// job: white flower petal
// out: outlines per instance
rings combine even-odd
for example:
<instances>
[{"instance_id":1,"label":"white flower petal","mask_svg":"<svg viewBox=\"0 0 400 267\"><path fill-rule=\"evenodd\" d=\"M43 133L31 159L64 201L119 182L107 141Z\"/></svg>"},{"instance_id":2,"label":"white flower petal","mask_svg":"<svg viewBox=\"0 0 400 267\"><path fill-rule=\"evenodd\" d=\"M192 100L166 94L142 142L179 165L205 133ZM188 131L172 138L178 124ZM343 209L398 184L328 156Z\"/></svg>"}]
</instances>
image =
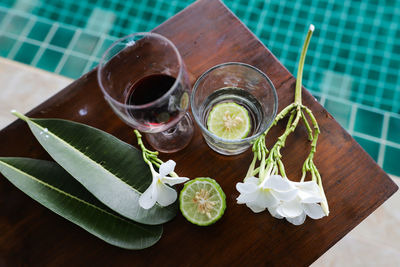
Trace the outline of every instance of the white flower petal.
<instances>
[{"instance_id":1,"label":"white flower petal","mask_svg":"<svg viewBox=\"0 0 400 267\"><path fill-rule=\"evenodd\" d=\"M189 178L183 177L165 177L161 178L161 181L166 184L168 184L172 186L176 184L184 183L185 182L189 180Z\"/></svg>"},{"instance_id":2,"label":"white flower petal","mask_svg":"<svg viewBox=\"0 0 400 267\"><path fill-rule=\"evenodd\" d=\"M242 193L238 196L237 201L238 204L243 204L247 203L252 202L256 199L257 194L253 193Z\"/></svg>"},{"instance_id":3,"label":"white flower petal","mask_svg":"<svg viewBox=\"0 0 400 267\"><path fill-rule=\"evenodd\" d=\"M169 173L173 172L176 165L176 164L173 160L169 160L166 162L161 164L159 169L160 177L164 177L168 175Z\"/></svg>"},{"instance_id":4,"label":"white flower petal","mask_svg":"<svg viewBox=\"0 0 400 267\"><path fill-rule=\"evenodd\" d=\"M304 212L298 216L291 218L286 218L286 220L294 225L299 225L303 224L306 218L306 214Z\"/></svg>"},{"instance_id":5,"label":"white flower petal","mask_svg":"<svg viewBox=\"0 0 400 267\"><path fill-rule=\"evenodd\" d=\"M236 184L236 189L241 193L251 193L257 190L257 185L251 182L240 183L240 182Z\"/></svg>"},{"instance_id":6,"label":"white flower petal","mask_svg":"<svg viewBox=\"0 0 400 267\"><path fill-rule=\"evenodd\" d=\"M296 199L294 199L294 200L286 202L284 202L277 208L277 212L281 215L285 217L289 217L291 218L296 217L302 214L303 212L303 208L300 202Z\"/></svg>"},{"instance_id":7,"label":"white flower petal","mask_svg":"<svg viewBox=\"0 0 400 267\"><path fill-rule=\"evenodd\" d=\"M279 201L271 192L271 190L259 190L256 195L256 197L255 201L259 206L267 208L267 207L271 207L276 206L279 202Z\"/></svg>"},{"instance_id":8,"label":"white flower petal","mask_svg":"<svg viewBox=\"0 0 400 267\"><path fill-rule=\"evenodd\" d=\"M280 219L284 218L284 217L280 215L277 211L277 207L279 206L274 206L276 207L272 207L268 208L269 213L274 217Z\"/></svg>"},{"instance_id":9,"label":"white flower petal","mask_svg":"<svg viewBox=\"0 0 400 267\"><path fill-rule=\"evenodd\" d=\"M278 199L282 201L290 201L296 198L298 191L297 189L291 189L293 190L282 192L284 191L271 190L273 195Z\"/></svg>"},{"instance_id":10,"label":"white flower petal","mask_svg":"<svg viewBox=\"0 0 400 267\"><path fill-rule=\"evenodd\" d=\"M322 201L322 199L321 195L311 195L308 193L301 190L299 190L298 195L301 200L302 203L318 203Z\"/></svg>"},{"instance_id":11,"label":"white flower petal","mask_svg":"<svg viewBox=\"0 0 400 267\"><path fill-rule=\"evenodd\" d=\"M247 183L252 183L258 185L259 181L259 179L253 176L252 177L248 177L244 179L244 182Z\"/></svg>"},{"instance_id":12,"label":"white flower petal","mask_svg":"<svg viewBox=\"0 0 400 267\"><path fill-rule=\"evenodd\" d=\"M246 206L250 208L254 213L259 213L265 210L267 208L262 206L261 206L254 202L249 202L251 203L246 203Z\"/></svg>"},{"instance_id":13,"label":"white flower petal","mask_svg":"<svg viewBox=\"0 0 400 267\"><path fill-rule=\"evenodd\" d=\"M156 183L158 194L157 198L157 202L162 206L167 206L175 202L177 198L177 192L173 189L169 187L161 182Z\"/></svg>"},{"instance_id":14,"label":"white flower petal","mask_svg":"<svg viewBox=\"0 0 400 267\"><path fill-rule=\"evenodd\" d=\"M298 195L301 200L302 203L317 203L322 201L323 199L318 186L316 182L314 181L310 181L306 182L291 182L293 183L295 187L299 189Z\"/></svg>"},{"instance_id":15,"label":"white flower petal","mask_svg":"<svg viewBox=\"0 0 400 267\"><path fill-rule=\"evenodd\" d=\"M325 216L325 214L321 206L318 204L313 203L309 204L308 203L306 204L302 204L303 208L305 212L310 218L315 219L319 219Z\"/></svg>"},{"instance_id":16,"label":"white flower petal","mask_svg":"<svg viewBox=\"0 0 400 267\"><path fill-rule=\"evenodd\" d=\"M303 191L306 191L311 193L311 194L320 192L319 191L319 188L316 182L314 181L309 181L305 182L292 182L295 186Z\"/></svg>"},{"instance_id":17,"label":"white flower petal","mask_svg":"<svg viewBox=\"0 0 400 267\"><path fill-rule=\"evenodd\" d=\"M154 206L157 200L157 195L158 197L156 186L155 188L155 183L153 182L140 197L139 200L139 204L142 208L147 209L149 209Z\"/></svg>"},{"instance_id":18,"label":"white flower petal","mask_svg":"<svg viewBox=\"0 0 400 267\"><path fill-rule=\"evenodd\" d=\"M286 178L282 178L281 176L277 175L271 175L265 183L264 188L271 188L275 190L282 191L288 191L292 189L293 189L293 187L290 183L290 181Z\"/></svg>"}]
</instances>

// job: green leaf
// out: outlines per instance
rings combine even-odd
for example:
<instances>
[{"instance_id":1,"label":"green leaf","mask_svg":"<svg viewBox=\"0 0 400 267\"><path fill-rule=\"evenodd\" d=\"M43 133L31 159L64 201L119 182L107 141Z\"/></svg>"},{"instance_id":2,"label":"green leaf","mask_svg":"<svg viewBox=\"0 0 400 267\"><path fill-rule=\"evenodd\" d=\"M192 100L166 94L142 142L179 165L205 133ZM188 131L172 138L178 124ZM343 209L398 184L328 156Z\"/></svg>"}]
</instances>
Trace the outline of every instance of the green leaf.
<instances>
[{"instance_id":1,"label":"green leaf","mask_svg":"<svg viewBox=\"0 0 400 267\"><path fill-rule=\"evenodd\" d=\"M30 119L21 114L14 112L17 116L26 121L35 137L55 161L59 164L88 190L102 202L116 212L132 220L145 224L156 225L169 221L175 216L178 210L177 202L167 207L161 207L158 203L149 210L141 208L138 201L140 196L152 182L152 177L148 166L142 158L142 152L132 146L101 130L79 123L57 119Z\"/></svg>"},{"instance_id":2,"label":"green leaf","mask_svg":"<svg viewBox=\"0 0 400 267\"><path fill-rule=\"evenodd\" d=\"M162 226L157 225L153 226L140 224L129 220L115 213L99 201L92 195L79 183L57 164L53 162L24 158L0 158L0 172L13 184L32 198L59 215L78 225L87 231L108 243L116 246L128 249L141 249L146 248L156 243L160 238L162 234Z\"/></svg>"}]
</instances>

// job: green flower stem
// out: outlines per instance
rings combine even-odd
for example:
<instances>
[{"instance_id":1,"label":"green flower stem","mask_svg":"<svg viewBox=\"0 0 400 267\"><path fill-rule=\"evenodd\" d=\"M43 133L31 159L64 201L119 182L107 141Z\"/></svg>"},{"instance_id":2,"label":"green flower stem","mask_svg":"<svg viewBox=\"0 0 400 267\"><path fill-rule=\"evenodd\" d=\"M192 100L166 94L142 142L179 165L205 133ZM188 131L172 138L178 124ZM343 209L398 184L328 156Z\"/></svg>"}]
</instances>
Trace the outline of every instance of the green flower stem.
<instances>
[{"instance_id":1,"label":"green flower stem","mask_svg":"<svg viewBox=\"0 0 400 267\"><path fill-rule=\"evenodd\" d=\"M158 158L158 151L152 151L147 149L144 145L142 140L142 136L140 132L139 131L135 129L134 132L137 138L137 140L138 144L142 151L142 155L145 162L152 168L152 165L155 165L158 169L164 162ZM175 172L171 172L169 175L172 177L179 177Z\"/></svg>"},{"instance_id":2,"label":"green flower stem","mask_svg":"<svg viewBox=\"0 0 400 267\"><path fill-rule=\"evenodd\" d=\"M268 131L274 126L282 119L286 117L292 111L296 104L292 103L286 107L275 117L274 121L271 125L267 130L264 135L267 135Z\"/></svg>"},{"instance_id":3,"label":"green flower stem","mask_svg":"<svg viewBox=\"0 0 400 267\"><path fill-rule=\"evenodd\" d=\"M285 132L278 138L278 140L273 147L270 152L268 157L269 161L273 162L277 162L280 168L278 169L280 170L282 175L284 175L284 171L283 164L279 163L281 157L280 149L285 146L285 143L287 138L295 129L296 128L301 117L301 113L299 112L300 108L300 106L296 106L294 111L289 119ZM295 116L294 121L293 118L294 114Z\"/></svg>"},{"instance_id":4,"label":"green flower stem","mask_svg":"<svg viewBox=\"0 0 400 267\"><path fill-rule=\"evenodd\" d=\"M305 115L303 111L301 111L301 115L304 123L306 127L308 135L308 140L311 141L313 140L312 130ZM304 106L303 107L304 109Z\"/></svg>"},{"instance_id":5,"label":"green flower stem","mask_svg":"<svg viewBox=\"0 0 400 267\"><path fill-rule=\"evenodd\" d=\"M314 30L314 25L310 25L309 30L307 34L306 39L303 46L300 58L297 76L296 86L294 103L299 104L303 103L302 102L302 80L303 70L305 58L309 44L312 35Z\"/></svg>"},{"instance_id":6,"label":"green flower stem","mask_svg":"<svg viewBox=\"0 0 400 267\"><path fill-rule=\"evenodd\" d=\"M280 152L281 148L285 146L286 139L296 128L301 118L303 120L307 130L308 138L312 142L311 147L311 151L303 166L303 177L305 172L309 170L309 162L311 161L316 150L317 137L319 133L319 129L314 116L310 110L302 104L302 77L305 58L311 37L315 27L311 25L307 34L302 50L299 63L298 72L295 90L295 98L293 103L289 105L280 112L275 119L270 128L268 128L264 136L264 137L272 126L276 125L278 121L290 114L290 116L284 133L280 136L268 155L268 162L275 162L278 166L282 176L286 177L284 166L281 160L282 156ZM314 134L303 111L303 108L311 118L315 130Z\"/></svg>"},{"instance_id":7,"label":"green flower stem","mask_svg":"<svg viewBox=\"0 0 400 267\"><path fill-rule=\"evenodd\" d=\"M254 156L249 168L244 180L245 182L246 178L253 176L255 174L253 174L255 170L254 170L257 159L257 155L258 154L254 153Z\"/></svg>"},{"instance_id":8,"label":"green flower stem","mask_svg":"<svg viewBox=\"0 0 400 267\"><path fill-rule=\"evenodd\" d=\"M268 129L258 138L254 141L252 149L254 154L253 160L249 168L245 178L259 174L260 184L264 181L266 173L266 168L268 173L275 174L280 173L283 177L287 177L285 171L284 165L282 161L281 148L285 146L286 140L289 135L294 132L300 120L303 121L307 131L308 139L311 143L311 150L302 167L302 173L301 182L305 181L304 180L308 171L311 175L311 180L316 182L320 189L323 200L321 206L326 214L329 215L329 209L325 194L322 185L322 180L319 172L313 161L314 156L316 149L317 142L320 131L317 121L311 110L302 104L302 78L305 59L309 43L315 26L310 25L301 53L299 64L295 89L295 95L294 102L284 108L276 117ZM271 128L288 115L289 116L284 133L280 136L269 152L266 147L265 142L266 136ZM256 168L257 159L260 160L260 165Z\"/></svg>"},{"instance_id":9,"label":"green flower stem","mask_svg":"<svg viewBox=\"0 0 400 267\"><path fill-rule=\"evenodd\" d=\"M258 167L255 169L254 170L251 175L252 176L254 176L258 174L259 172L260 167Z\"/></svg>"},{"instance_id":10,"label":"green flower stem","mask_svg":"<svg viewBox=\"0 0 400 267\"><path fill-rule=\"evenodd\" d=\"M137 138L137 141L140 148L141 148L144 161L149 165L153 164L152 163L152 158L154 161L154 156L156 156L157 158L158 152L156 151L151 151L147 149L144 145L142 140L142 136L139 131L135 129L134 132Z\"/></svg>"},{"instance_id":11,"label":"green flower stem","mask_svg":"<svg viewBox=\"0 0 400 267\"><path fill-rule=\"evenodd\" d=\"M313 162L313 158L316 151L316 147L319 134L320 134L320 130L317 121L315 117L310 109L304 106L303 107L303 108L306 112L310 118L313 125L314 130L314 134L312 138L311 148L310 152L303 165L302 172L302 176L301 181L304 181L306 174L307 171L311 171L310 172L314 171L319 174L318 170L315 167L315 170L312 170L312 166L315 166ZM319 185L320 181L318 181ZM312 132L311 129L310 132Z\"/></svg>"},{"instance_id":12,"label":"green flower stem","mask_svg":"<svg viewBox=\"0 0 400 267\"><path fill-rule=\"evenodd\" d=\"M262 156L260 166L259 173L259 177L261 180L262 182L265 178L265 174L266 175L265 171L266 159L265 160L266 154L264 150L263 150L261 154L262 154Z\"/></svg>"},{"instance_id":13,"label":"green flower stem","mask_svg":"<svg viewBox=\"0 0 400 267\"><path fill-rule=\"evenodd\" d=\"M287 177L285 171L283 163L281 159L278 159L277 162L278 162L279 170L282 176L283 177Z\"/></svg>"}]
</instances>

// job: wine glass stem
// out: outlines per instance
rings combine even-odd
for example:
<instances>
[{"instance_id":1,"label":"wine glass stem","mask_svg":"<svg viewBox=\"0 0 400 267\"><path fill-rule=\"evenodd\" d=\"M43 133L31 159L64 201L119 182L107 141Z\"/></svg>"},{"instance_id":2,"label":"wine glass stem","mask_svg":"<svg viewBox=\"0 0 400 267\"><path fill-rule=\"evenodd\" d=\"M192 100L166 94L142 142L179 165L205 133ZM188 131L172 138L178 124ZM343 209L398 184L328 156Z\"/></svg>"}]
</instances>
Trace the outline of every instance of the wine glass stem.
<instances>
[{"instance_id":1,"label":"wine glass stem","mask_svg":"<svg viewBox=\"0 0 400 267\"><path fill-rule=\"evenodd\" d=\"M189 113L187 111L184 117L183 116L179 122L172 127L162 132L156 133L146 133L145 135L147 140L153 148L160 152L167 153L173 153L183 149L189 144L193 136L194 130L192 119Z\"/></svg>"}]
</instances>

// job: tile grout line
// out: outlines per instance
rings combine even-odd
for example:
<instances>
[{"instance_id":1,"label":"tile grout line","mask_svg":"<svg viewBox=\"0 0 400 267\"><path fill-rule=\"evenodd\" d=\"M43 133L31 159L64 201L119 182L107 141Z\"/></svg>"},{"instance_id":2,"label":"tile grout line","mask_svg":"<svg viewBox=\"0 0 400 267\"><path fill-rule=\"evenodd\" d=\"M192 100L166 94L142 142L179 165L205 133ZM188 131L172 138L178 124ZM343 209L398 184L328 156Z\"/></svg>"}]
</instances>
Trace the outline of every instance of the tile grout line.
<instances>
[{"instance_id":1,"label":"tile grout line","mask_svg":"<svg viewBox=\"0 0 400 267\"><path fill-rule=\"evenodd\" d=\"M389 146L400 150L400 144L395 143L391 141L384 140L380 138L368 135L364 133L355 131L352 134L352 136L354 136L362 138L367 140L370 141L377 143L383 143L387 146Z\"/></svg>"},{"instance_id":2,"label":"tile grout line","mask_svg":"<svg viewBox=\"0 0 400 267\"><path fill-rule=\"evenodd\" d=\"M332 100L346 104L351 105L355 105L359 108L368 110L374 113L375 113L383 115L387 113L392 117L395 118L399 118L400 120L400 114L397 114L393 112L389 111L380 110L380 109L361 104L345 99L320 92L316 92L312 90L309 90L312 95L315 95L320 97L324 96L328 99Z\"/></svg>"},{"instance_id":3,"label":"tile grout line","mask_svg":"<svg viewBox=\"0 0 400 267\"><path fill-rule=\"evenodd\" d=\"M35 66L37 64L44 52L49 46L50 41L53 37L59 27L59 25L58 23L54 23L48 33L46 37L43 41L38 52L36 54L30 65Z\"/></svg>"},{"instance_id":4,"label":"tile grout line","mask_svg":"<svg viewBox=\"0 0 400 267\"><path fill-rule=\"evenodd\" d=\"M29 22L25 26L21 33L17 38L18 41L12 49L10 50L8 55L7 56L8 58L13 59L17 54L19 50L25 42L27 34L28 34L33 27L34 23L34 21L33 20L29 20Z\"/></svg>"},{"instance_id":5,"label":"tile grout line","mask_svg":"<svg viewBox=\"0 0 400 267\"><path fill-rule=\"evenodd\" d=\"M388 113L384 114L383 125L382 129L380 147L379 146L378 160L377 162L382 168L383 166L385 155L386 141L388 132L389 124L389 119L390 117Z\"/></svg>"},{"instance_id":6,"label":"tile grout line","mask_svg":"<svg viewBox=\"0 0 400 267\"><path fill-rule=\"evenodd\" d=\"M348 131L350 135L353 135L354 134L355 118L356 120L357 107L356 105L352 105L351 108L351 112L349 124L349 129Z\"/></svg>"},{"instance_id":7,"label":"tile grout line","mask_svg":"<svg viewBox=\"0 0 400 267\"><path fill-rule=\"evenodd\" d=\"M7 12L6 16L5 17L1 23L0 28L0 32L5 32L5 27L9 25L11 21L14 16L11 12Z\"/></svg>"},{"instance_id":8,"label":"tile grout line","mask_svg":"<svg viewBox=\"0 0 400 267\"><path fill-rule=\"evenodd\" d=\"M358 103L362 103L363 97L365 94L366 86L368 83L368 81L363 82L365 83L360 83L360 86L356 93L356 102ZM361 2L360 5L360 11L359 15L361 19L362 17L362 23L360 23L360 26L364 25L364 18L368 17L367 16L366 14L368 8L366 3L365 2ZM361 73L361 77L368 77L367 67L363 67ZM362 47L362 49L363 51L368 51L369 47L370 46L366 47ZM369 55L367 54L369 53L365 52L365 57L366 57ZM364 57L364 63L366 60ZM361 28L360 33L362 30ZM361 78L360 77L356 77L359 78Z\"/></svg>"},{"instance_id":9,"label":"tile grout line","mask_svg":"<svg viewBox=\"0 0 400 267\"><path fill-rule=\"evenodd\" d=\"M79 29L75 31L74 35L65 51L63 56L59 62L54 72L55 73L60 74L60 72L64 66L64 65L67 60L67 59L71 54L72 48L76 43L81 34L82 31Z\"/></svg>"},{"instance_id":10,"label":"tile grout line","mask_svg":"<svg viewBox=\"0 0 400 267\"><path fill-rule=\"evenodd\" d=\"M49 43L46 47L61 53L65 53L66 48L58 47L60 46L53 45ZM33 44L34 45L41 46L43 42L27 37L24 40L25 43ZM82 57L89 58L89 56L88 55L78 51L74 51L72 50L71 49L70 54L78 57ZM11 33L6 32L1 35L12 38L14 39L19 37L18 36L12 33ZM99 58L95 57L93 58L97 59Z\"/></svg>"},{"instance_id":11,"label":"tile grout line","mask_svg":"<svg viewBox=\"0 0 400 267\"><path fill-rule=\"evenodd\" d=\"M94 61L95 62L97 58L98 57L94 56L95 54L96 56L99 51L106 38L106 34L101 34L97 43L93 50L93 51L89 57L85 67L83 71L83 73L85 73L89 71Z\"/></svg>"}]
</instances>

